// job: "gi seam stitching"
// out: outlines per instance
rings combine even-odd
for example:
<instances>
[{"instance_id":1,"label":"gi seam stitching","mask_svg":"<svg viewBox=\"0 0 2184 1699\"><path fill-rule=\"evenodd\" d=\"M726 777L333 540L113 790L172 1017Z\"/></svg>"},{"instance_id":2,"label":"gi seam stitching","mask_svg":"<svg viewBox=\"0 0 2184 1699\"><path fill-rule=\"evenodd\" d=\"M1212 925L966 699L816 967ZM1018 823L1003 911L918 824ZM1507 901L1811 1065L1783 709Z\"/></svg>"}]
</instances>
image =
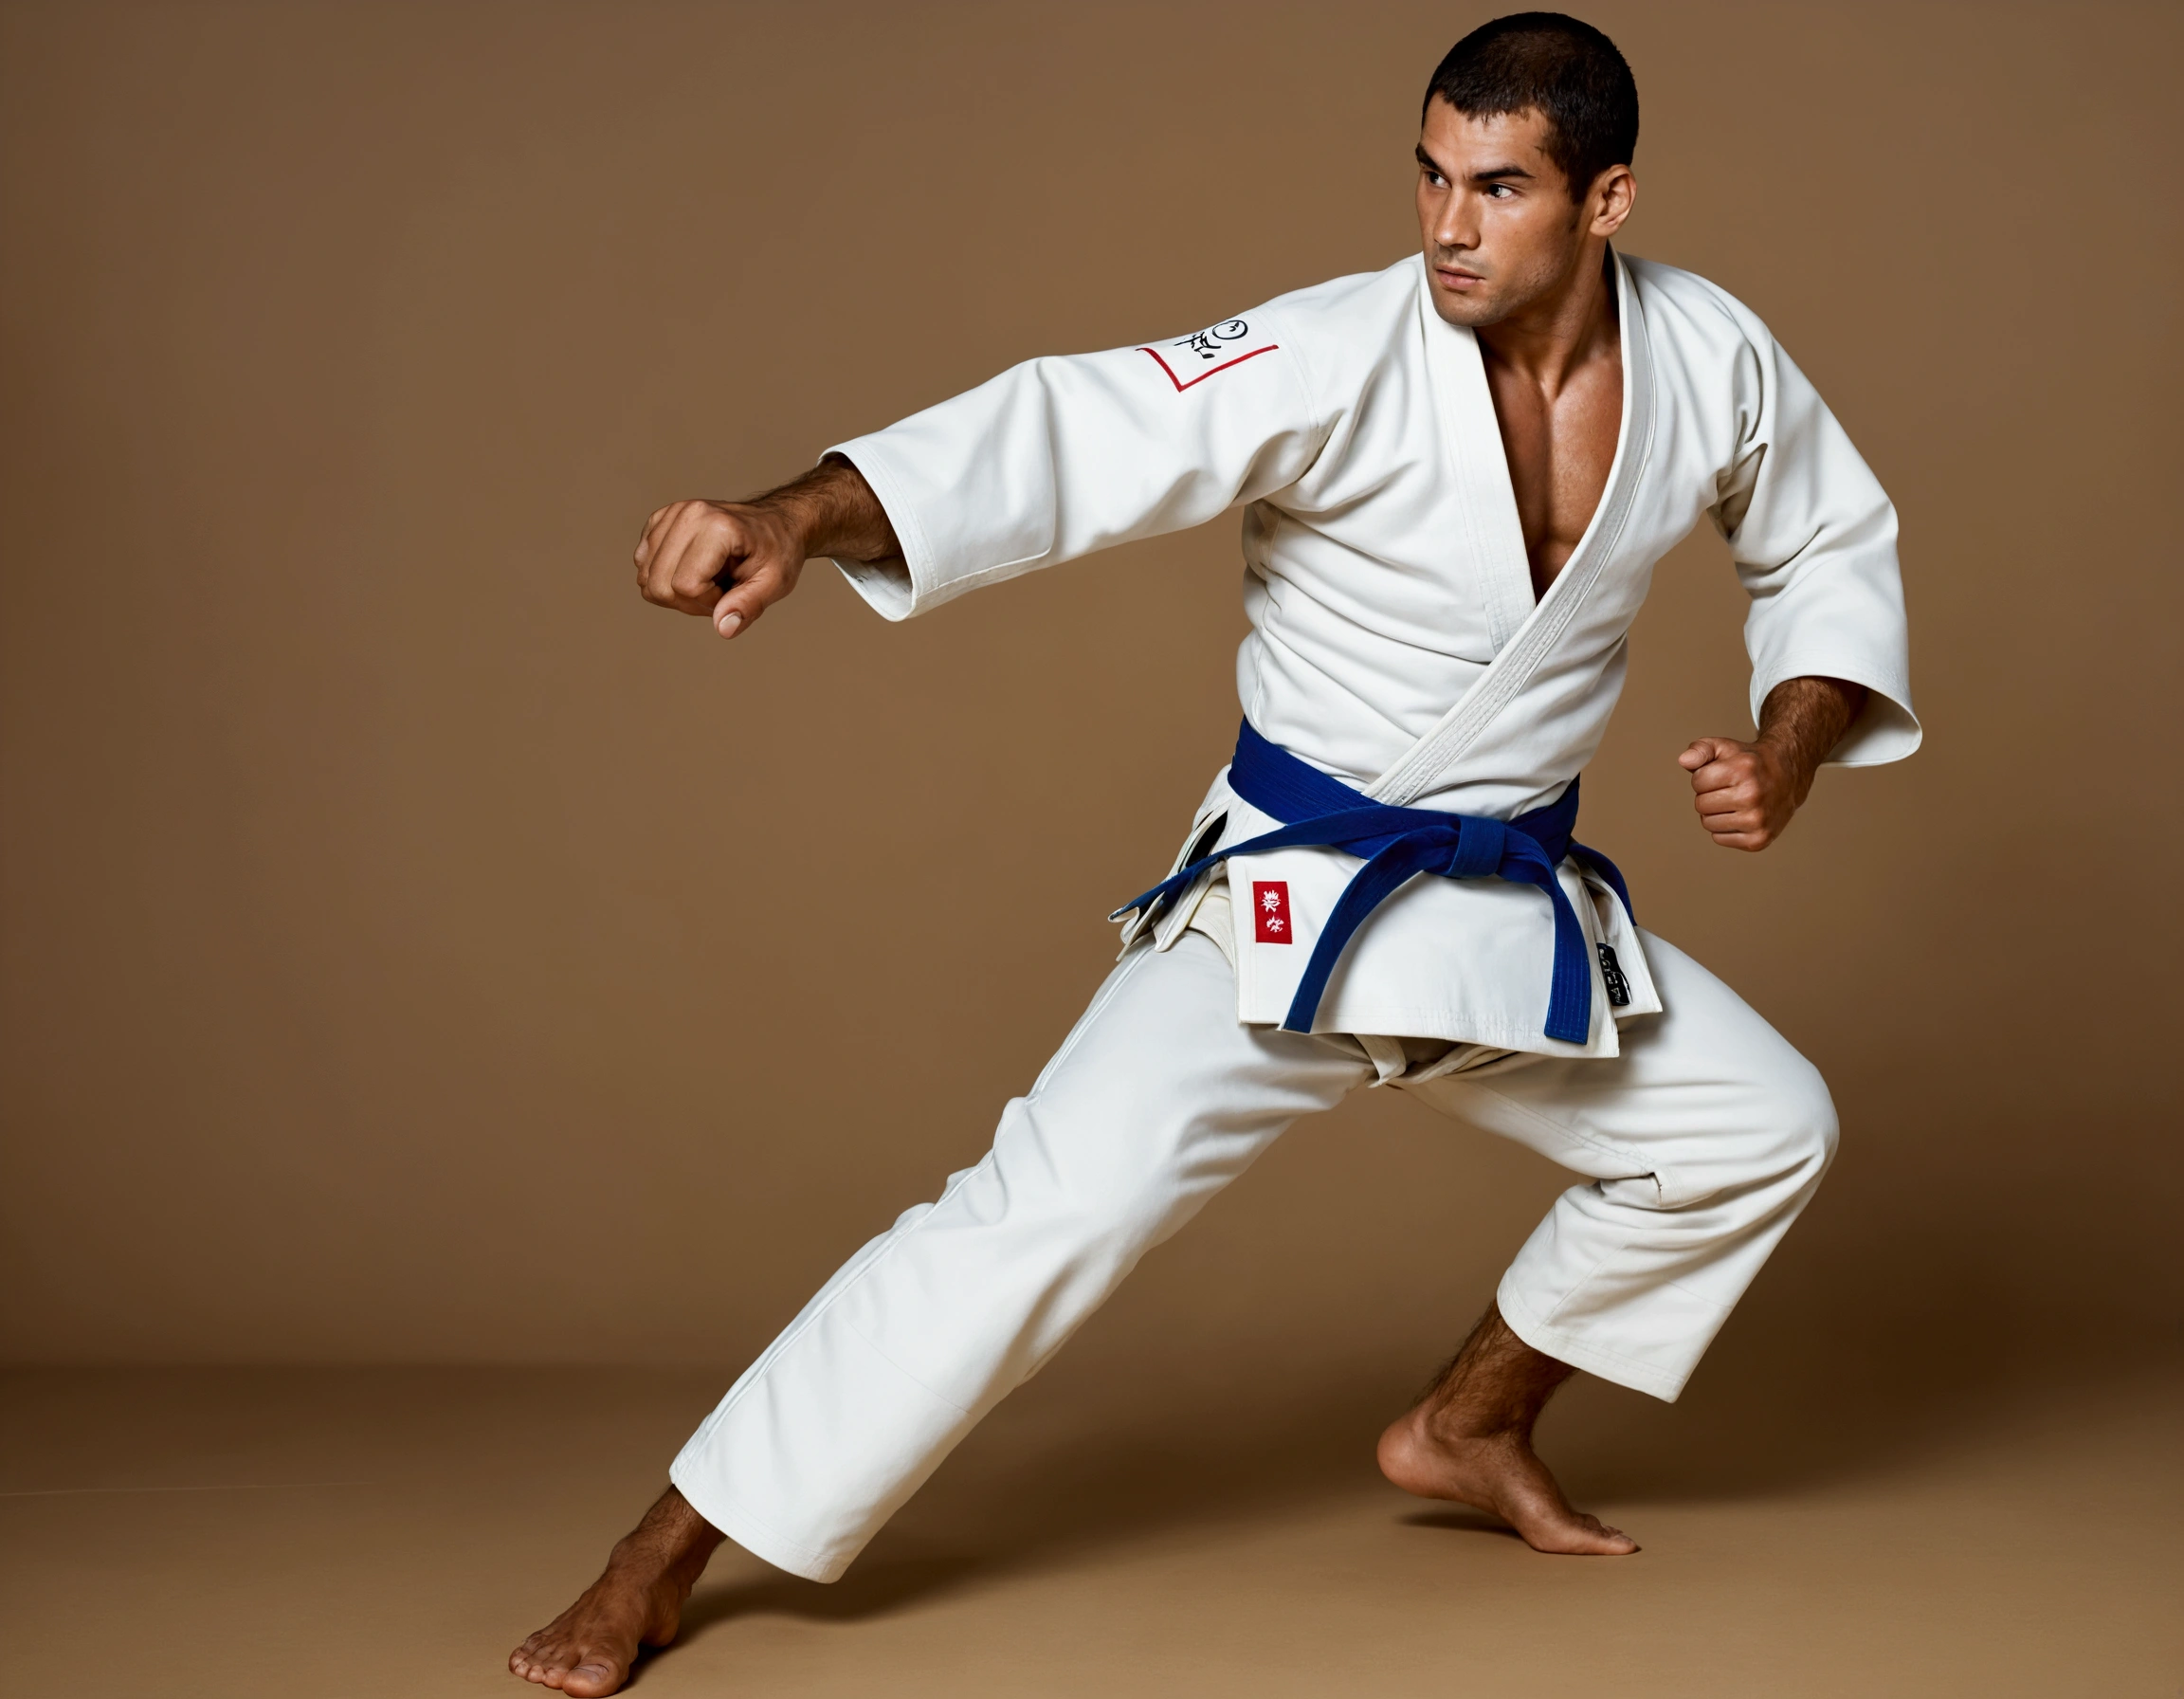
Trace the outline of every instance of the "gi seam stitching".
<instances>
[{"instance_id":1,"label":"gi seam stitching","mask_svg":"<svg viewBox=\"0 0 2184 1699\"><path fill-rule=\"evenodd\" d=\"M1153 953L1142 936L1131 948L1140 951L1138 959L1124 964L1101 988L1069 1034L1037 1077L1024 1100L1028 1103L1038 1099L1052 1077L1074 1051L1096 1018L1119 992L1125 982L1138 971Z\"/></svg>"},{"instance_id":2,"label":"gi seam stitching","mask_svg":"<svg viewBox=\"0 0 2184 1699\"><path fill-rule=\"evenodd\" d=\"M1307 475L1324 449L1332 429L1319 407L1313 382L1313 368L1304 345L1289 333L1278 332L1283 337L1283 344L1294 356L1292 364L1293 377L1304 400L1314 444L1311 459L1288 483L1279 487L1287 487Z\"/></svg>"},{"instance_id":3,"label":"gi seam stitching","mask_svg":"<svg viewBox=\"0 0 2184 1699\"><path fill-rule=\"evenodd\" d=\"M910 579L910 600L901 617L912 617L937 600L945 600L934 574L936 556L915 502L909 498L883 452L874 448L860 448L857 455L846 451L859 446L854 443L828 451L843 454L872 487L904 548L904 566Z\"/></svg>"},{"instance_id":4,"label":"gi seam stitching","mask_svg":"<svg viewBox=\"0 0 2184 1699\"><path fill-rule=\"evenodd\" d=\"M1365 790L1368 797L1399 805L1408 804L1441 781L1538 672L1613 558L1649 468L1658 427L1657 386L1635 276L1626 295L1624 436L1601 503L1572 558L1537 605L1529 618L1449 713ZM1637 450L1629 469L1622 465L1625 448ZM1642 409L1642 417L1633 418L1631 408Z\"/></svg>"},{"instance_id":5,"label":"gi seam stitching","mask_svg":"<svg viewBox=\"0 0 2184 1699\"><path fill-rule=\"evenodd\" d=\"M1660 1191L1660 1166L1642 1159L1633 1151L1613 1142L1564 1125L1524 1104L1486 1086L1466 1081L1460 1075L1447 1076L1464 1089L1492 1098L1509 1110L1513 1117L1547 1130L1566 1142L1577 1144L1595 1150L1635 1166L1638 1172L1618 1178L1652 1178Z\"/></svg>"}]
</instances>

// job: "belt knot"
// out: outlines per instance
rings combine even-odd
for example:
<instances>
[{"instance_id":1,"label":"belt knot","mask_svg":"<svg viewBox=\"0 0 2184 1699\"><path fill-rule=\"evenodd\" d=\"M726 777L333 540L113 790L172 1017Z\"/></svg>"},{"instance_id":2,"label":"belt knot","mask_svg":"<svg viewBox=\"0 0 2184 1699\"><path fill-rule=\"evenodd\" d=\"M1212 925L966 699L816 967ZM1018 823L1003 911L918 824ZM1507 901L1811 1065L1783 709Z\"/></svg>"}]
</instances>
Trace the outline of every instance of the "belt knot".
<instances>
[{"instance_id":1,"label":"belt knot","mask_svg":"<svg viewBox=\"0 0 2184 1699\"><path fill-rule=\"evenodd\" d=\"M1241 799L1284 824L1281 828L1205 855L1115 911L1115 919L1133 909L1150 912L1213 866L1234 855L1300 847L1337 848L1365 860L1331 911L1306 964L1283 1027L1297 1032L1312 1031L1320 1001L1340 954L1371 913L1408 880L1422 873L1463 879L1493 877L1538 886L1550 901L1555 925L1550 1003L1543 1030L1549 1038L1582 1045L1590 1035L1592 966L1577 918L1555 872L1566 855L1576 854L1607 879L1629 909L1622 876L1606 857L1573 841L1579 790L1574 778L1558 800L1511 820L1382 805L1263 738L1247 721L1242 724L1229 775L1230 787Z\"/></svg>"}]
</instances>

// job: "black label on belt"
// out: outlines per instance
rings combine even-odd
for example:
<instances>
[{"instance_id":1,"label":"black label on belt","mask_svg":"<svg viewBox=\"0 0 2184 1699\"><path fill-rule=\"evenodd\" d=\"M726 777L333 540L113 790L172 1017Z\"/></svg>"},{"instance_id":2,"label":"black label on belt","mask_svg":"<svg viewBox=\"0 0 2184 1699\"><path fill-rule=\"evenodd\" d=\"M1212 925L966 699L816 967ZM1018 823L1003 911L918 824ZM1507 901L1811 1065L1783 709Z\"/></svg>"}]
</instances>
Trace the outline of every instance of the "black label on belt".
<instances>
[{"instance_id":1,"label":"black label on belt","mask_svg":"<svg viewBox=\"0 0 2184 1699\"><path fill-rule=\"evenodd\" d=\"M1628 979L1621 968L1615 952L1611 945L1601 941L1597 946L1606 994L1612 1007L1627 1007L1631 1000Z\"/></svg>"}]
</instances>

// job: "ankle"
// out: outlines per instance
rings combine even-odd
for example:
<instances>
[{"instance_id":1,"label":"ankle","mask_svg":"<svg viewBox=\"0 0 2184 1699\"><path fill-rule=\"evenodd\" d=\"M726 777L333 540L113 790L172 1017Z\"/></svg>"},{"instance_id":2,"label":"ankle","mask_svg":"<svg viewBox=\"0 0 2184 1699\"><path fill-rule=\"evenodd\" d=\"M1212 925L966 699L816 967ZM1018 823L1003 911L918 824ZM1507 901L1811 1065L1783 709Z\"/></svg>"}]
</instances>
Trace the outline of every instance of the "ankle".
<instances>
[{"instance_id":1,"label":"ankle","mask_svg":"<svg viewBox=\"0 0 2184 1699\"><path fill-rule=\"evenodd\" d=\"M1529 1413L1454 1403L1422 1408L1418 1416L1422 1433L1435 1443L1475 1445L1496 1441L1528 1447L1534 1420Z\"/></svg>"},{"instance_id":2,"label":"ankle","mask_svg":"<svg viewBox=\"0 0 2184 1699\"><path fill-rule=\"evenodd\" d=\"M610 1565L656 1572L688 1569L693 1580L724 1537L697 1512L680 1494L671 1489L648 1511L637 1526L615 1544Z\"/></svg>"},{"instance_id":3,"label":"ankle","mask_svg":"<svg viewBox=\"0 0 2184 1699\"><path fill-rule=\"evenodd\" d=\"M624 1537L612 1549L608 1563L609 1572L648 1581L672 1576L686 1591L705 1566L716 1542L701 1542L677 1533L641 1529Z\"/></svg>"}]
</instances>

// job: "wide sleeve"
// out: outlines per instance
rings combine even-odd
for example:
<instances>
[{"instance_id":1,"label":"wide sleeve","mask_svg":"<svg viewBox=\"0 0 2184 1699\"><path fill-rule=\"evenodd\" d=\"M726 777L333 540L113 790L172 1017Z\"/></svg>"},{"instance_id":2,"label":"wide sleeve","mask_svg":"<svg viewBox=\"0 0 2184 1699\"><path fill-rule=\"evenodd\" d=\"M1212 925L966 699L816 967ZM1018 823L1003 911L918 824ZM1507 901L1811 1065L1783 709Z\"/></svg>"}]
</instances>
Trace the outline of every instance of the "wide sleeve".
<instances>
[{"instance_id":1,"label":"wide sleeve","mask_svg":"<svg viewBox=\"0 0 2184 1699\"><path fill-rule=\"evenodd\" d=\"M884 506L902 547L900 562L835 562L864 599L890 620L910 617L971 590L1128 540L1186 529L1293 483L1309 466L1326 437L1303 373L1301 354L1268 315L1254 313L1178 340L1025 362L963 394L829 450L855 464Z\"/></svg>"},{"instance_id":2,"label":"wide sleeve","mask_svg":"<svg viewBox=\"0 0 2184 1699\"><path fill-rule=\"evenodd\" d=\"M1897 549L1897 518L1889 499L1817 392L1762 327L1749 320L1738 373L1737 443L1718 481L1713 519L1730 544L1738 575L1751 600L1744 634L1753 667L1750 701L1756 723L1768 692L1790 678L1830 676L1865 685L1869 693L1866 707L1828 758L1831 764L1872 765L1901 759L1918 748L1922 733L1912 707L1908 677L1908 633Z\"/></svg>"}]
</instances>

